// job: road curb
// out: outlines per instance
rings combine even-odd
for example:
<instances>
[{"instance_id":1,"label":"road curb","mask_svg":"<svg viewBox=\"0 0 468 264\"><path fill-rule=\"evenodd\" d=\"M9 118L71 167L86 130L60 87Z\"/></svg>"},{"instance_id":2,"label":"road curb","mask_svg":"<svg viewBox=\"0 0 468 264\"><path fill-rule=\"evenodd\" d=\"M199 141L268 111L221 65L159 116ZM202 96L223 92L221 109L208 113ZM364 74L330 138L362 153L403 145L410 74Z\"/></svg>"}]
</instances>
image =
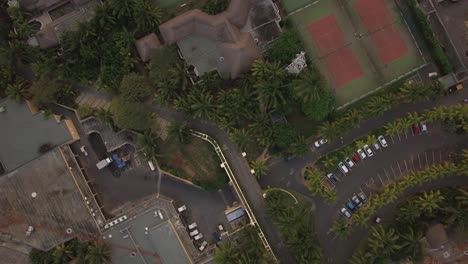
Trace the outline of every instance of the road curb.
<instances>
[{"instance_id":1,"label":"road curb","mask_svg":"<svg viewBox=\"0 0 468 264\"><path fill-rule=\"evenodd\" d=\"M164 175L170 176L171 177L186 184L191 185L195 187L203 190L206 190L201 187L188 180L181 178L171 173L164 170L160 169L160 172Z\"/></svg>"}]
</instances>

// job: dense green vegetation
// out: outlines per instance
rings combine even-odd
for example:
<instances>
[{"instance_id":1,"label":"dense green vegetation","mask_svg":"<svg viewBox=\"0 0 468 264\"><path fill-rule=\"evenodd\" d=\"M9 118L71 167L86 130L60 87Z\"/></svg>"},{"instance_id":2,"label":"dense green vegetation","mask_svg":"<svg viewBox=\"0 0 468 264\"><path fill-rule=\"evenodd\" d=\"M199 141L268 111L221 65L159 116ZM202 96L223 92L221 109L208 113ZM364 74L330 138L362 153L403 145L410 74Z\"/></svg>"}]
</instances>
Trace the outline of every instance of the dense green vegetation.
<instances>
[{"instance_id":1,"label":"dense green vegetation","mask_svg":"<svg viewBox=\"0 0 468 264\"><path fill-rule=\"evenodd\" d=\"M271 46L266 53L266 57L271 61L278 61L281 65L285 65L290 64L293 59L302 51L304 51L304 47L300 36L298 32L293 28L288 28L283 31L279 38L274 41Z\"/></svg>"},{"instance_id":2,"label":"dense green vegetation","mask_svg":"<svg viewBox=\"0 0 468 264\"><path fill-rule=\"evenodd\" d=\"M415 0L408 0L407 3L416 21L417 25L423 36L425 41L429 48L432 56L435 62L441 71L443 75L445 75L453 71L453 67L450 62L447 56L442 48L434 34L424 13L418 6Z\"/></svg>"},{"instance_id":3,"label":"dense green vegetation","mask_svg":"<svg viewBox=\"0 0 468 264\"><path fill-rule=\"evenodd\" d=\"M226 10L229 5L230 1L231 0L209 0L203 5L202 10L206 13L211 15L215 15L222 12Z\"/></svg>"},{"instance_id":4,"label":"dense green vegetation","mask_svg":"<svg viewBox=\"0 0 468 264\"><path fill-rule=\"evenodd\" d=\"M128 101L119 97L115 97L112 101L110 109L110 112L115 125L120 128L125 129L131 129L141 131L146 131L151 127L152 123L152 115L145 105L137 102Z\"/></svg>"},{"instance_id":5,"label":"dense green vegetation","mask_svg":"<svg viewBox=\"0 0 468 264\"><path fill-rule=\"evenodd\" d=\"M85 264L102 264L109 263L111 254L111 248L106 244L98 242L79 241L75 239L57 246L53 249L47 252L45 252L33 249L30 254L30 260L32 264L70 263Z\"/></svg>"},{"instance_id":6,"label":"dense green vegetation","mask_svg":"<svg viewBox=\"0 0 468 264\"><path fill-rule=\"evenodd\" d=\"M227 264L236 263L240 264L263 263L273 263L274 261L267 251L265 249L258 235L258 231L256 227L249 225L247 225L240 231L235 240L223 242L220 246L216 248L215 255L214 259L217 264Z\"/></svg>"},{"instance_id":7,"label":"dense green vegetation","mask_svg":"<svg viewBox=\"0 0 468 264\"><path fill-rule=\"evenodd\" d=\"M297 263L311 264L316 263L323 263L321 248L314 230L310 212L311 210L311 205L300 199L298 205L287 193L275 190L268 190L266 201L269 215L271 216L275 224L279 229L281 234L286 239L286 243L293 253Z\"/></svg>"},{"instance_id":8,"label":"dense green vegetation","mask_svg":"<svg viewBox=\"0 0 468 264\"><path fill-rule=\"evenodd\" d=\"M431 190L411 197L397 206L395 214L395 219L390 225L379 225L372 228L371 235L368 240L367 246L354 254L350 262L352 264L369 264L386 263L390 261L399 261L409 258L415 262L420 262L423 257L423 248L421 240L427 229L431 223L438 222L448 226L458 234L466 234L468 222L468 192L465 187L456 189L451 189Z\"/></svg>"},{"instance_id":9,"label":"dense green vegetation","mask_svg":"<svg viewBox=\"0 0 468 264\"><path fill-rule=\"evenodd\" d=\"M307 167L304 173L304 179L310 192L314 195L318 195L322 197L329 203L335 202L337 197L336 195L336 191L332 189L325 178L326 173L320 169L316 167Z\"/></svg>"}]
</instances>

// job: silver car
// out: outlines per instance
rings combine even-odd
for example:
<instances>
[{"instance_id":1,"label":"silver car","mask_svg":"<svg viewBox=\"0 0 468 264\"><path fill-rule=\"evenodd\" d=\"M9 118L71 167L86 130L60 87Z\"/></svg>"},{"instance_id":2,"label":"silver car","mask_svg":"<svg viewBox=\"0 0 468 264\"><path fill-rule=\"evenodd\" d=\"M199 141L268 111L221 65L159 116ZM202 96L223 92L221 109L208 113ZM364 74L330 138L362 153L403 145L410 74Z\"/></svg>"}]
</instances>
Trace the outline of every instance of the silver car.
<instances>
[{"instance_id":1,"label":"silver car","mask_svg":"<svg viewBox=\"0 0 468 264\"><path fill-rule=\"evenodd\" d=\"M343 162L340 162L338 165L339 170L344 174L346 174L350 171L349 170L345 165Z\"/></svg>"},{"instance_id":2,"label":"silver car","mask_svg":"<svg viewBox=\"0 0 468 264\"><path fill-rule=\"evenodd\" d=\"M366 144L363 148L367 155L368 156L370 157L373 156L373 152L369 146L369 145Z\"/></svg>"},{"instance_id":3,"label":"silver car","mask_svg":"<svg viewBox=\"0 0 468 264\"><path fill-rule=\"evenodd\" d=\"M362 207L363 204L362 203L356 195L354 195L351 199L355 205L359 208Z\"/></svg>"},{"instance_id":4,"label":"silver car","mask_svg":"<svg viewBox=\"0 0 468 264\"><path fill-rule=\"evenodd\" d=\"M378 135L378 140L381 146L385 148L385 147L389 146L388 145L385 139L381 134L379 137Z\"/></svg>"},{"instance_id":5,"label":"silver car","mask_svg":"<svg viewBox=\"0 0 468 264\"><path fill-rule=\"evenodd\" d=\"M351 215L346 208L344 208L344 207L340 209L340 213L345 217L347 218L351 218Z\"/></svg>"},{"instance_id":6,"label":"silver car","mask_svg":"<svg viewBox=\"0 0 468 264\"><path fill-rule=\"evenodd\" d=\"M366 158L367 157L363 150L361 149L359 149L356 151L359 156L361 159L362 160Z\"/></svg>"}]
</instances>

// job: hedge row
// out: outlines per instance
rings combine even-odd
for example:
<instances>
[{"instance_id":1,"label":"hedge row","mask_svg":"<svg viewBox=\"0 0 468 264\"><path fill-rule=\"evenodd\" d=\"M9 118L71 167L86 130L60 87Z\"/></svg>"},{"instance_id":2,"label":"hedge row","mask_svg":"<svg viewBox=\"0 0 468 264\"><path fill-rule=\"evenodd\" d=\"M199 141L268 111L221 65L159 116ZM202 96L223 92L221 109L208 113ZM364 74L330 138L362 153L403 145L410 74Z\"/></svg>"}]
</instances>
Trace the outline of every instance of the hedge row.
<instances>
[{"instance_id":1,"label":"hedge row","mask_svg":"<svg viewBox=\"0 0 468 264\"><path fill-rule=\"evenodd\" d=\"M428 21L425 14L422 11L417 5L415 0L408 0L407 2L412 14L414 17L419 28L423 35L423 37L430 49L431 54L435 62L441 71L443 75L448 74L453 71L453 67L450 62L447 56L438 42L432 30L431 29Z\"/></svg>"}]
</instances>

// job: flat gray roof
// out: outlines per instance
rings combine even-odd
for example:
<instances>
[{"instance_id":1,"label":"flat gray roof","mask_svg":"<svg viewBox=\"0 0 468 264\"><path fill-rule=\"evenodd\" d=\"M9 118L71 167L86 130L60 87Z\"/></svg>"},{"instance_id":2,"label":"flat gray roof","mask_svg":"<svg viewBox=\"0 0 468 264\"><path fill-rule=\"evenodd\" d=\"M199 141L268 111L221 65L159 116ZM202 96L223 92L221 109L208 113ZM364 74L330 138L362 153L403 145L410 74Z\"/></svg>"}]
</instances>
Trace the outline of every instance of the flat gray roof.
<instances>
[{"instance_id":1,"label":"flat gray roof","mask_svg":"<svg viewBox=\"0 0 468 264\"><path fill-rule=\"evenodd\" d=\"M0 107L4 107L5 111L0 114L0 160L6 172L11 171L40 156L39 147L44 144L49 144L53 147L63 144L72 140L72 138L64 121L57 123L54 118L47 119L39 112L33 115L29 109L26 103L17 103L9 98L0 102Z\"/></svg>"},{"instance_id":2,"label":"flat gray roof","mask_svg":"<svg viewBox=\"0 0 468 264\"><path fill-rule=\"evenodd\" d=\"M129 219L117 225L112 229L103 234L104 241L110 245L112 249L112 263L117 264L143 264L148 263L163 264L167 263L188 264L192 263L184 249L166 213L161 209L164 219L160 219L157 213L158 207Z\"/></svg>"},{"instance_id":3,"label":"flat gray roof","mask_svg":"<svg viewBox=\"0 0 468 264\"><path fill-rule=\"evenodd\" d=\"M11 235L13 240L43 250L47 250L74 237L90 240L98 238L100 233L96 223L86 205L76 184L71 171L65 162L64 157L73 159L73 153L68 148L56 148L21 167L0 177L0 232ZM35 229L30 236L25 235L29 225ZM69 227L72 232L67 234Z\"/></svg>"}]
</instances>

